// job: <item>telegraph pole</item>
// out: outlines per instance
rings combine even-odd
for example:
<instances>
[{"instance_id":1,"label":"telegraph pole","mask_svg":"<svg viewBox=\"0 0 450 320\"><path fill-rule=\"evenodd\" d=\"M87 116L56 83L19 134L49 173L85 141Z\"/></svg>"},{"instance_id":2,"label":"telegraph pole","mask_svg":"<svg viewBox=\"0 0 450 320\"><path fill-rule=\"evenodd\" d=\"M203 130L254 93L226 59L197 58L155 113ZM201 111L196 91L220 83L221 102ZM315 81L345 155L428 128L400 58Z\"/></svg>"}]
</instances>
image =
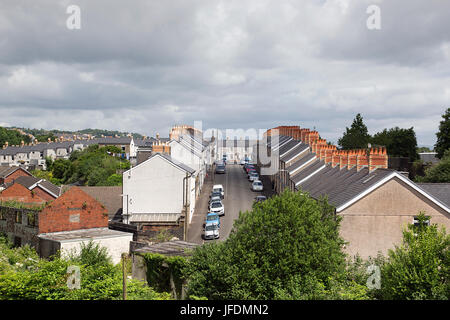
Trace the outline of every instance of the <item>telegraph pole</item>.
<instances>
[{"instance_id":1,"label":"telegraph pole","mask_svg":"<svg viewBox=\"0 0 450 320\"><path fill-rule=\"evenodd\" d=\"M126 273L126 259L127 255L126 253L122 253L122 260L123 282L123 300L127 300L127 286L126 282L127 278Z\"/></svg>"}]
</instances>

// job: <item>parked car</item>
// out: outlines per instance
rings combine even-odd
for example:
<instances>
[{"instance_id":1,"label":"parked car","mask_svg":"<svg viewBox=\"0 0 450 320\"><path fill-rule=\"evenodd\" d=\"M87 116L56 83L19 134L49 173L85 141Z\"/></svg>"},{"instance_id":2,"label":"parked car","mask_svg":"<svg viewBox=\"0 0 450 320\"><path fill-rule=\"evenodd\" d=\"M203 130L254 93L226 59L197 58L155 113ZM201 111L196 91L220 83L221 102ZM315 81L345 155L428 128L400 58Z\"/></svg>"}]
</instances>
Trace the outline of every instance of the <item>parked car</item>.
<instances>
[{"instance_id":1,"label":"parked car","mask_svg":"<svg viewBox=\"0 0 450 320\"><path fill-rule=\"evenodd\" d=\"M215 224L207 223L204 228L203 233L203 239L207 240L218 239L220 235L219 232L219 227Z\"/></svg>"},{"instance_id":2,"label":"parked car","mask_svg":"<svg viewBox=\"0 0 450 320\"><path fill-rule=\"evenodd\" d=\"M218 191L212 191L210 195L210 200L214 197L220 197L220 199L223 199L222 193Z\"/></svg>"},{"instance_id":3,"label":"parked car","mask_svg":"<svg viewBox=\"0 0 450 320\"><path fill-rule=\"evenodd\" d=\"M222 202L220 201L215 201L210 203L209 210L211 212L216 213L220 216L224 216L225 215L224 206Z\"/></svg>"},{"instance_id":4,"label":"parked car","mask_svg":"<svg viewBox=\"0 0 450 320\"><path fill-rule=\"evenodd\" d=\"M216 213L210 213L212 212L208 213L205 220L204 227L209 224L214 224L218 226L220 229L220 219L218 214Z\"/></svg>"},{"instance_id":5,"label":"parked car","mask_svg":"<svg viewBox=\"0 0 450 320\"><path fill-rule=\"evenodd\" d=\"M246 163L245 159L241 159L240 161L240 165L242 165L242 166L246 164Z\"/></svg>"},{"instance_id":6,"label":"parked car","mask_svg":"<svg viewBox=\"0 0 450 320\"><path fill-rule=\"evenodd\" d=\"M266 196L262 195L259 195L255 197L254 202L262 202L266 200L267 199Z\"/></svg>"},{"instance_id":7,"label":"parked car","mask_svg":"<svg viewBox=\"0 0 450 320\"><path fill-rule=\"evenodd\" d=\"M256 170L254 169L252 169L248 171L247 174L247 178L249 178L250 174L254 174L254 173L258 174Z\"/></svg>"},{"instance_id":8,"label":"parked car","mask_svg":"<svg viewBox=\"0 0 450 320\"><path fill-rule=\"evenodd\" d=\"M225 165L217 165L216 168L215 172L218 174L225 174L226 172Z\"/></svg>"},{"instance_id":9,"label":"parked car","mask_svg":"<svg viewBox=\"0 0 450 320\"><path fill-rule=\"evenodd\" d=\"M221 192L222 196L223 199L224 195L224 189L222 185L220 184L216 184L218 185L214 185L212 189L214 193L215 192Z\"/></svg>"},{"instance_id":10,"label":"parked car","mask_svg":"<svg viewBox=\"0 0 450 320\"><path fill-rule=\"evenodd\" d=\"M255 191L263 191L263 185L261 181L259 180L255 180L254 182L253 180L252 186L252 190Z\"/></svg>"},{"instance_id":11,"label":"parked car","mask_svg":"<svg viewBox=\"0 0 450 320\"><path fill-rule=\"evenodd\" d=\"M253 166L247 166L246 171L247 173L252 170L255 170L256 172L256 168Z\"/></svg>"},{"instance_id":12,"label":"parked car","mask_svg":"<svg viewBox=\"0 0 450 320\"><path fill-rule=\"evenodd\" d=\"M222 199L221 197L217 195L218 196L215 196L211 197L209 203L211 204L212 202L221 201Z\"/></svg>"},{"instance_id":13,"label":"parked car","mask_svg":"<svg viewBox=\"0 0 450 320\"><path fill-rule=\"evenodd\" d=\"M259 176L255 171L251 171L253 172L250 172L248 176L248 180L251 181L259 180Z\"/></svg>"}]
</instances>

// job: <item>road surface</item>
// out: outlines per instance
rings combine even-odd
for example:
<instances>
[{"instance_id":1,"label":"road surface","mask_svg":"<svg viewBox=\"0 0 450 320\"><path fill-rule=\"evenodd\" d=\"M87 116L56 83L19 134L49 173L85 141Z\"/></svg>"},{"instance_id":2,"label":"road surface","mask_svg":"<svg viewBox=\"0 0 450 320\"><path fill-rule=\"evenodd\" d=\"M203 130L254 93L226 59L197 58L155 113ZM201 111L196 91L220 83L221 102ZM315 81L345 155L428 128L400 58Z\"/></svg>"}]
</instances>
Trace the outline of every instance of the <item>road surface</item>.
<instances>
[{"instance_id":1,"label":"road surface","mask_svg":"<svg viewBox=\"0 0 450 320\"><path fill-rule=\"evenodd\" d=\"M213 184L222 184L225 190L225 195L223 202L225 209L225 216L221 216L220 237L218 241L222 241L228 238L233 226L233 222L239 217L239 211L251 210L254 198L258 195L263 194L262 192L253 192L251 189L251 184L248 180L242 166L238 164L227 164L225 174L214 174L213 177L208 177L206 180L199 198L196 203L194 215L188 229L188 242L201 243L205 242L201 237L203 228L203 224L207 213L208 207L209 195L212 189Z\"/></svg>"}]
</instances>

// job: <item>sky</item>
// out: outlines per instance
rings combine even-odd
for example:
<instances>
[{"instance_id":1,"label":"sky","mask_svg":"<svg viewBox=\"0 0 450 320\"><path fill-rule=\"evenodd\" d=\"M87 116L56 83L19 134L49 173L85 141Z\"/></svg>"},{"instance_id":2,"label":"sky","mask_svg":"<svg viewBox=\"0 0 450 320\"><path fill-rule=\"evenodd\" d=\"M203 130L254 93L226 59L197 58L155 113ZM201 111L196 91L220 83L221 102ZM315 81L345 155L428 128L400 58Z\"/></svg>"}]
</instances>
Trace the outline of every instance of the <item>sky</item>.
<instances>
[{"instance_id":1,"label":"sky","mask_svg":"<svg viewBox=\"0 0 450 320\"><path fill-rule=\"evenodd\" d=\"M318 130L322 138L335 143L352 121L357 113L361 114L371 134L396 126L415 129L419 146L433 146L443 113L450 105L450 0L211 0L135 0L131 1L107 0L38 0L1 0L0 5L0 126L71 130L94 128L167 136L172 125L201 123L203 131L211 128L251 130L263 130L281 125L293 125ZM72 4L80 9L80 28L70 29L66 23L74 21L73 11L66 12ZM378 22L379 29L368 28L368 22ZM379 10L379 16L367 9L375 5Z\"/></svg>"}]
</instances>

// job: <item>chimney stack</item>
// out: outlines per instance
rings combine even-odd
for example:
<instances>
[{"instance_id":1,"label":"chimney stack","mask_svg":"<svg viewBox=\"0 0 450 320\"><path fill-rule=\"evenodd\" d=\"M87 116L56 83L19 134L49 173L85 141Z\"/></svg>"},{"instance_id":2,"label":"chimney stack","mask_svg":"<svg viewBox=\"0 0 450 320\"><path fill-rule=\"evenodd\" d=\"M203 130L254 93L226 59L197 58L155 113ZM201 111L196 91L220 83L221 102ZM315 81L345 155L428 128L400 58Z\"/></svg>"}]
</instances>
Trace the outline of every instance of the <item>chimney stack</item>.
<instances>
[{"instance_id":1,"label":"chimney stack","mask_svg":"<svg viewBox=\"0 0 450 320\"><path fill-rule=\"evenodd\" d=\"M370 173L378 168L382 168L387 169L388 167L388 157L387 152L385 147L379 147L381 148L374 147L376 148L371 148L369 154L369 162L368 164L369 168Z\"/></svg>"}]
</instances>

